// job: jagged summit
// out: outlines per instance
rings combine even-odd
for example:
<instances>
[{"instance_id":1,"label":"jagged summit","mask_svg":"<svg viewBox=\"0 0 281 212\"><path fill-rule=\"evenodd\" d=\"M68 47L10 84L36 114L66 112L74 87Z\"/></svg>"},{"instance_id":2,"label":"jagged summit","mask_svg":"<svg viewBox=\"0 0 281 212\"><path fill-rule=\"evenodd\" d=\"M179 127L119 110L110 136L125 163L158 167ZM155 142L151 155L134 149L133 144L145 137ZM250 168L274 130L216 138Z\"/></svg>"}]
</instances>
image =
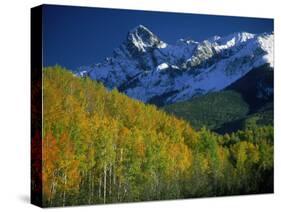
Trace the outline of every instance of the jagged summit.
<instances>
[{"instance_id":1,"label":"jagged summit","mask_svg":"<svg viewBox=\"0 0 281 212\"><path fill-rule=\"evenodd\" d=\"M150 35L154 35L153 34L148 28L143 25L139 25L130 30L128 34L137 34L141 33L139 34L144 33L142 32L149 33Z\"/></svg>"},{"instance_id":2,"label":"jagged summit","mask_svg":"<svg viewBox=\"0 0 281 212\"><path fill-rule=\"evenodd\" d=\"M215 35L207 39L209 42L215 42L221 39L221 36Z\"/></svg>"},{"instance_id":3,"label":"jagged summit","mask_svg":"<svg viewBox=\"0 0 281 212\"><path fill-rule=\"evenodd\" d=\"M267 33L255 34L244 32L238 32L225 36L214 36L200 42L189 39L181 39L172 44L167 44L145 26L139 25L129 31L127 37L120 47L114 50L113 56L109 57L102 63L80 69L78 75L86 75L95 80L102 82L107 88L111 89L115 87L129 96L145 102L155 102L160 101L164 104L168 104L189 99L195 96L223 89L241 78L253 69L266 64L273 68L273 33Z\"/></svg>"},{"instance_id":4,"label":"jagged summit","mask_svg":"<svg viewBox=\"0 0 281 212\"><path fill-rule=\"evenodd\" d=\"M138 25L140 26L137 26L131 30L129 32L127 36L127 41L128 43L133 45L137 50L141 52L145 52L150 49L154 47L160 48L164 48L166 46L164 42L159 39L156 35L149 30L149 29L142 25Z\"/></svg>"},{"instance_id":5,"label":"jagged summit","mask_svg":"<svg viewBox=\"0 0 281 212\"><path fill-rule=\"evenodd\" d=\"M243 43L251 39L255 38L256 35L251 33L245 32L237 32L230 34L215 41L221 45L225 45L232 46Z\"/></svg>"}]
</instances>

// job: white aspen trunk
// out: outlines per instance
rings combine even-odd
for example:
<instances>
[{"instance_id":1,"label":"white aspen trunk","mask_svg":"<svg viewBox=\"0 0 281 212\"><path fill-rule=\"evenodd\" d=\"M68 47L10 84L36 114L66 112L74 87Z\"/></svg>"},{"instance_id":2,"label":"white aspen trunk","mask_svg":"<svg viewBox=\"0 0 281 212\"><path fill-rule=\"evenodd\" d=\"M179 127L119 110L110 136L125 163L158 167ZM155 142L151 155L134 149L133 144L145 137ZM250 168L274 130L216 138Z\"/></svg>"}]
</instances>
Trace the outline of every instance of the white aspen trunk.
<instances>
[{"instance_id":1,"label":"white aspen trunk","mask_svg":"<svg viewBox=\"0 0 281 212\"><path fill-rule=\"evenodd\" d=\"M89 171L88 178L88 191L89 189L88 194L89 198L88 196L89 200L88 198L88 203L91 204L91 194L92 190L91 192L92 187L91 182L91 171Z\"/></svg>"},{"instance_id":2,"label":"white aspen trunk","mask_svg":"<svg viewBox=\"0 0 281 212\"><path fill-rule=\"evenodd\" d=\"M52 206L53 196L55 194L56 188L55 189L56 185L55 180L52 180L51 193L49 200L50 204L50 206Z\"/></svg>"},{"instance_id":3,"label":"white aspen trunk","mask_svg":"<svg viewBox=\"0 0 281 212\"><path fill-rule=\"evenodd\" d=\"M99 198L101 198L101 191L102 179L102 175L100 175L99 180Z\"/></svg>"},{"instance_id":4,"label":"white aspen trunk","mask_svg":"<svg viewBox=\"0 0 281 212\"><path fill-rule=\"evenodd\" d=\"M107 166L105 163L104 170L104 203L106 203L106 177L107 171L106 170Z\"/></svg>"},{"instance_id":5,"label":"white aspen trunk","mask_svg":"<svg viewBox=\"0 0 281 212\"><path fill-rule=\"evenodd\" d=\"M110 163L109 176L109 196L111 196L111 187L112 185L111 186L112 182L112 178L111 180L112 172L112 166Z\"/></svg>"},{"instance_id":6,"label":"white aspen trunk","mask_svg":"<svg viewBox=\"0 0 281 212\"><path fill-rule=\"evenodd\" d=\"M115 188L116 182L116 176L115 169L115 165L114 163L113 170L113 184Z\"/></svg>"},{"instance_id":7,"label":"white aspen trunk","mask_svg":"<svg viewBox=\"0 0 281 212\"><path fill-rule=\"evenodd\" d=\"M117 200L120 201L120 196L121 184L120 175L119 177L118 187L117 196ZM121 149L120 152L120 165L122 168L123 154L123 149Z\"/></svg>"},{"instance_id":8,"label":"white aspen trunk","mask_svg":"<svg viewBox=\"0 0 281 212\"><path fill-rule=\"evenodd\" d=\"M63 199L63 206L65 206L66 196L66 191L67 177L65 173L64 178L64 186Z\"/></svg>"},{"instance_id":9,"label":"white aspen trunk","mask_svg":"<svg viewBox=\"0 0 281 212\"><path fill-rule=\"evenodd\" d=\"M94 195L94 180L95 178L93 173L92 178L92 182L91 180L92 184L92 187L91 192L92 190L91 194L91 198L93 201Z\"/></svg>"},{"instance_id":10,"label":"white aspen trunk","mask_svg":"<svg viewBox=\"0 0 281 212\"><path fill-rule=\"evenodd\" d=\"M113 177L113 187L114 191L113 189L114 194L114 198L115 200L116 190L117 192L116 185L116 172L115 168L116 170L115 166L116 167L115 163L117 162L114 162L114 164L112 168L114 169L112 169Z\"/></svg>"}]
</instances>

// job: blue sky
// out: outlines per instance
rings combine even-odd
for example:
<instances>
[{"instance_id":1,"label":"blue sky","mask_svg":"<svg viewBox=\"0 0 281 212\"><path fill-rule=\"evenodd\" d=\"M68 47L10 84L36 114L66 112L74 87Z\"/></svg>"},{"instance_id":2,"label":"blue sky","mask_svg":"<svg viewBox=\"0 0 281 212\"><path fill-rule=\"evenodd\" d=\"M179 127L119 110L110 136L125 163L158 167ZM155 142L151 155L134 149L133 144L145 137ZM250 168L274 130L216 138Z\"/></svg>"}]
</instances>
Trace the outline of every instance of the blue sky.
<instances>
[{"instance_id":1,"label":"blue sky","mask_svg":"<svg viewBox=\"0 0 281 212\"><path fill-rule=\"evenodd\" d=\"M216 16L176 13L150 12L131 10L123 10L96 8L61 6L45 5L43 11L43 56L44 66L49 66L57 64L73 70L83 65L89 65L100 62L106 57L111 55L113 49L119 46L126 38L128 31L136 26L141 24L147 27L164 41L168 43L174 43L181 38L190 38L199 41L215 35L223 36L234 32L243 31L254 33L270 32L273 31L273 19L251 18L223 16Z\"/></svg>"}]
</instances>

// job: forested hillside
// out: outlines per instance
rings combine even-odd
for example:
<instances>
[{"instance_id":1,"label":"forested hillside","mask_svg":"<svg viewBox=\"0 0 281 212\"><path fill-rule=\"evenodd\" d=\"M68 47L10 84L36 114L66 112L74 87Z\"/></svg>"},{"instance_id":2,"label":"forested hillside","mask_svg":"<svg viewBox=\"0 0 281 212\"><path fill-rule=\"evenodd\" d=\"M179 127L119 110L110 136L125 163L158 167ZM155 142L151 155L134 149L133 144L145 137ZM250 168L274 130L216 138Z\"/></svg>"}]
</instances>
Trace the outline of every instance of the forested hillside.
<instances>
[{"instance_id":1,"label":"forested hillside","mask_svg":"<svg viewBox=\"0 0 281 212\"><path fill-rule=\"evenodd\" d=\"M238 130L243 130L254 127L259 126L273 125L273 113L274 109L273 98L274 94L273 89L273 73L274 73L273 69L267 65L265 65L258 68L253 69L243 77L233 83L222 91L212 92L200 96L194 97L190 100L176 103L164 106L162 109L171 114L190 122L193 128L199 129L205 126L209 129L223 134L227 132L235 132Z\"/></svg>"},{"instance_id":2,"label":"forested hillside","mask_svg":"<svg viewBox=\"0 0 281 212\"><path fill-rule=\"evenodd\" d=\"M273 192L273 126L256 127L230 134L219 135L204 128L198 131L194 130L187 122L167 114L153 106L131 99L115 90L109 91L102 85L87 78L79 78L63 68L57 66L43 69L43 99L44 103L43 114L43 206L61 206L83 204L91 204L184 198ZM31 142L39 142L35 139Z\"/></svg>"},{"instance_id":3,"label":"forested hillside","mask_svg":"<svg viewBox=\"0 0 281 212\"><path fill-rule=\"evenodd\" d=\"M242 96L238 92L232 91L222 91L218 92L215 92L194 98L188 101L181 102L165 106L163 109L169 113L174 115L180 118L182 118L191 122L192 126L198 129L202 128L204 126L212 130L220 128L223 124L241 119L247 115L249 111L249 107L247 103L243 100Z\"/></svg>"}]
</instances>

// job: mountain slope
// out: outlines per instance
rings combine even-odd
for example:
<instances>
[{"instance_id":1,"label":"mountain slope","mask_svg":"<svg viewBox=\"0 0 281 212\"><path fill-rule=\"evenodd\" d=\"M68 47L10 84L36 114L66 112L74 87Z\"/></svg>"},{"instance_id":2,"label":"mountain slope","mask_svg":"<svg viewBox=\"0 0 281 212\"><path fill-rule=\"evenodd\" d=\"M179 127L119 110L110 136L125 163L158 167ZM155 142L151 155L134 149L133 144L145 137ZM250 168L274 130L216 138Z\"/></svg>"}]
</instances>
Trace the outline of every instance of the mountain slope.
<instances>
[{"instance_id":1,"label":"mountain slope","mask_svg":"<svg viewBox=\"0 0 281 212\"><path fill-rule=\"evenodd\" d=\"M243 130L258 125L262 126L265 125L273 125L273 71L271 67L265 65L252 70L222 91L206 94L187 101L172 104L162 107L165 111L178 117L190 121L193 127L198 129L204 126L215 131L223 134L239 130Z\"/></svg>"},{"instance_id":2,"label":"mountain slope","mask_svg":"<svg viewBox=\"0 0 281 212\"><path fill-rule=\"evenodd\" d=\"M249 107L240 94L234 91L222 91L208 94L198 97L196 97L188 101L176 103L169 105L165 106L163 109L169 113L174 115L179 118L183 118L191 123L193 127L199 129L204 126L210 129L216 129L222 127L223 124L244 118L249 112Z\"/></svg>"},{"instance_id":3,"label":"mountain slope","mask_svg":"<svg viewBox=\"0 0 281 212\"><path fill-rule=\"evenodd\" d=\"M273 68L267 65L263 65L250 71L246 75L225 88L225 90L234 90L240 93L243 97L245 101L249 104L252 113L258 110L266 104L268 103L272 103L273 101L274 87L273 82L274 84Z\"/></svg>"},{"instance_id":4,"label":"mountain slope","mask_svg":"<svg viewBox=\"0 0 281 212\"><path fill-rule=\"evenodd\" d=\"M102 82L107 88L111 89L116 88L131 97L148 103L152 103L160 106L190 99L194 96L200 95L215 91L219 91L225 88L245 75L254 68L267 64L273 68L273 33L253 34L244 32L234 33L225 37L214 36L201 42L191 40L181 39L174 44L167 44L145 27L141 25L133 29L128 33L127 37L120 47L114 50L113 55L101 63L88 67L82 67L75 73L79 76L88 76L92 79Z\"/></svg>"}]
</instances>

